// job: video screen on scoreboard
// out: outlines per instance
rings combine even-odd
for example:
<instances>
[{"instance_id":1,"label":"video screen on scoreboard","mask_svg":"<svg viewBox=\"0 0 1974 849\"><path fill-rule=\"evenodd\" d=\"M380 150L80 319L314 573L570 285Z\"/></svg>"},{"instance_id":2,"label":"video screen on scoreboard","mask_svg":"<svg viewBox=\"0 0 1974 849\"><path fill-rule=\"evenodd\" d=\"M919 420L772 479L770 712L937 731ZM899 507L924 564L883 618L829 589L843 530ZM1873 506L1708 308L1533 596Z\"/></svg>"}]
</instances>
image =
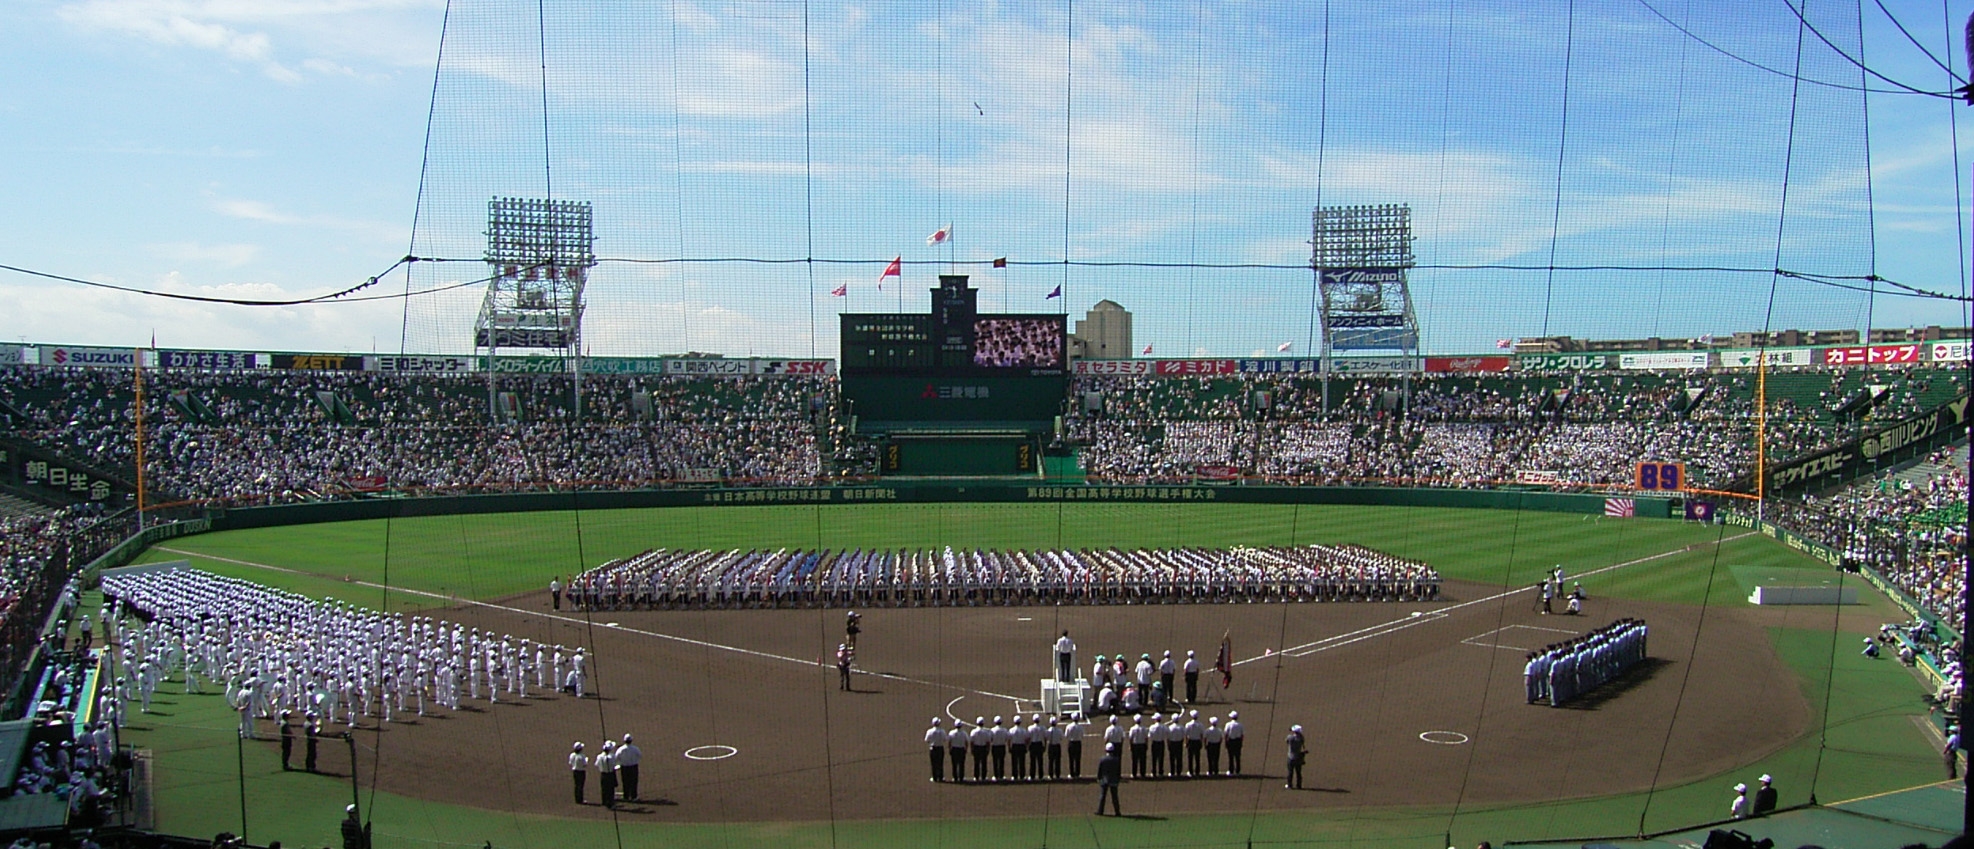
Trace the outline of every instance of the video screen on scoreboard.
<instances>
[{"instance_id":1,"label":"video screen on scoreboard","mask_svg":"<svg viewBox=\"0 0 1974 849\"><path fill-rule=\"evenodd\" d=\"M1062 369L1066 352L1065 322L1062 316L988 316L977 318L974 324L973 364L978 367L996 369Z\"/></svg>"},{"instance_id":2,"label":"video screen on scoreboard","mask_svg":"<svg viewBox=\"0 0 1974 849\"><path fill-rule=\"evenodd\" d=\"M1054 376L1064 374L1067 356L1067 318L1059 314L979 314L953 326L939 326L933 316L922 314L846 314L842 316L840 356L843 374L935 377Z\"/></svg>"}]
</instances>

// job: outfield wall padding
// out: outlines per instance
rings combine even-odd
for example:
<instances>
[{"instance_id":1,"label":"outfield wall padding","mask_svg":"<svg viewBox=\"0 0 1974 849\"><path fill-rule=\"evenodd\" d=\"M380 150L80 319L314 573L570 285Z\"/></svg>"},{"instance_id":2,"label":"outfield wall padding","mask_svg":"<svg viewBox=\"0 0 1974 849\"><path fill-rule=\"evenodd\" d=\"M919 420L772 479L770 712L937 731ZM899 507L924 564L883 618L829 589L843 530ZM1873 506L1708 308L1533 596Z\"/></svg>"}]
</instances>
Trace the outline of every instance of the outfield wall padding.
<instances>
[{"instance_id":1,"label":"outfield wall padding","mask_svg":"<svg viewBox=\"0 0 1974 849\"><path fill-rule=\"evenodd\" d=\"M891 503L1186 503L1287 504L1501 509L1603 515L1607 503L1604 495L1516 490L1479 490L1367 487L1197 486L1093 486L951 481L841 487L542 492L372 499L210 510L211 531L387 518L565 510L601 510L697 506L765 506ZM1638 517L1667 518L1675 515L1675 499L1641 497L1633 499Z\"/></svg>"}]
</instances>

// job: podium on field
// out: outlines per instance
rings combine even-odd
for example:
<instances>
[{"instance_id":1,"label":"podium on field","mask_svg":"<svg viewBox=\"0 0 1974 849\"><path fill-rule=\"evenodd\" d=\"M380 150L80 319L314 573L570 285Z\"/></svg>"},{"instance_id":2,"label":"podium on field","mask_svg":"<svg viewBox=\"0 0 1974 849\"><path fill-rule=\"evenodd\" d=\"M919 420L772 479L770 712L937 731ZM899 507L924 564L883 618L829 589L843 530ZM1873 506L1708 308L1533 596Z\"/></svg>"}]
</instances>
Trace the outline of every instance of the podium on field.
<instances>
[{"instance_id":1,"label":"podium on field","mask_svg":"<svg viewBox=\"0 0 1974 849\"><path fill-rule=\"evenodd\" d=\"M1065 715L1075 712L1083 711L1091 690L1089 680L1080 678L1073 682L1059 682L1053 675L1040 680L1042 706L1044 711L1052 715Z\"/></svg>"}]
</instances>

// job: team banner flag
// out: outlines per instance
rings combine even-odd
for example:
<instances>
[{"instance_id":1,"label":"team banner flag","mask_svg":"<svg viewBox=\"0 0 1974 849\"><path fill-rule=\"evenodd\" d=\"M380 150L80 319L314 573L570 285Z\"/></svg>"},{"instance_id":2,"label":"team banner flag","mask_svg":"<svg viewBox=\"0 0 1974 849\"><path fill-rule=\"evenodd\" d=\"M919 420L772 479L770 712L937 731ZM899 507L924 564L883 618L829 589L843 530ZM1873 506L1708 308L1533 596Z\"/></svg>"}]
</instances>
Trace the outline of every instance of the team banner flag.
<instances>
[{"instance_id":1,"label":"team banner flag","mask_svg":"<svg viewBox=\"0 0 1974 849\"><path fill-rule=\"evenodd\" d=\"M1221 673L1223 690L1231 685L1232 675L1232 656L1231 633L1228 629L1223 635L1214 669Z\"/></svg>"},{"instance_id":2,"label":"team banner flag","mask_svg":"<svg viewBox=\"0 0 1974 849\"><path fill-rule=\"evenodd\" d=\"M1636 516L1636 503L1634 499L1613 497L1605 499L1605 507L1604 514L1608 517L1630 518Z\"/></svg>"},{"instance_id":3,"label":"team banner flag","mask_svg":"<svg viewBox=\"0 0 1974 849\"><path fill-rule=\"evenodd\" d=\"M882 289L883 282L886 277L902 277L902 256L900 255L890 262L881 274L878 280L878 289Z\"/></svg>"},{"instance_id":4,"label":"team banner flag","mask_svg":"<svg viewBox=\"0 0 1974 849\"><path fill-rule=\"evenodd\" d=\"M835 297L843 297L847 295L847 282L846 284L842 284L832 290L830 294Z\"/></svg>"}]
</instances>

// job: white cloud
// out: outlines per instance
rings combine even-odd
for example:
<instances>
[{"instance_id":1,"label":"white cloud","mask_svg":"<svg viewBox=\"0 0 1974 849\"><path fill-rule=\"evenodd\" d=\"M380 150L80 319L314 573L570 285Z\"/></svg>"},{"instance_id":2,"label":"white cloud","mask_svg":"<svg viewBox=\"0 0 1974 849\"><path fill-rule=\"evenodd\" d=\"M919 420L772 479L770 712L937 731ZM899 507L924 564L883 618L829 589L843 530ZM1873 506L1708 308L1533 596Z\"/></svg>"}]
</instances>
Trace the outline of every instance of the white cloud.
<instances>
[{"instance_id":1,"label":"white cloud","mask_svg":"<svg viewBox=\"0 0 1974 849\"><path fill-rule=\"evenodd\" d=\"M357 73L346 64L326 57L330 55L346 55L393 64L430 62L428 38L409 13L426 13L444 5L436 0L83 0L57 7L56 16L79 29L138 38L155 44L214 52L230 60L258 67L264 75L283 83L303 81L303 71L319 75L352 76Z\"/></svg>"}]
</instances>

